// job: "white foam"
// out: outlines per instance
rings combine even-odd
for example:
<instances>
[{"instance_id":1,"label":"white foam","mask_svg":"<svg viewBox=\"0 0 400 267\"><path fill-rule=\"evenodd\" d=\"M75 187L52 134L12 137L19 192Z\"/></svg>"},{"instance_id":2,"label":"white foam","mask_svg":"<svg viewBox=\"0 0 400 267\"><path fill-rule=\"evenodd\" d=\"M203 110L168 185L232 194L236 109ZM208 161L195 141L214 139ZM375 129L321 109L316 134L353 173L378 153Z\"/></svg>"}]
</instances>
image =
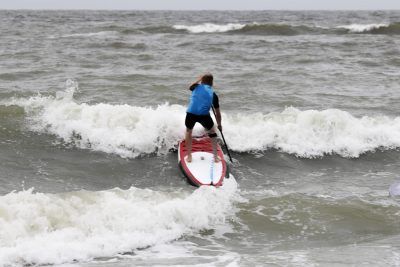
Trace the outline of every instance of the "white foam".
<instances>
[{"instance_id":1,"label":"white foam","mask_svg":"<svg viewBox=\"0 0 400 267\"><path fill-rule=\"evenodd\" d=\"M205 23L203 24L190 26L182 25L174 25L173 28L179 30L186 30L192 33L208 33L221 32L225 32L242 29L242 28L246 26L246 24L230 23L222 25L209 23Z\"/></svg>"},{"instance_id":2,"label":"white foam","mask_svg":"<svg viewBox=\"0 0 400 267\"><path fill-rule=\"evenodd\" d=\"M96 192L83 191L61 194L52 194L34 193L32 189L25 191L10 193L0 198L0 266L31 264L58 264L76 261L88 261L98 257L112 257L124 252L129 252L135 249L161 244L175 240L183 235L214 227L219 224L224 224L226 216L233 215L233 204L235 200L237 185L235 179L227 179L222 187L202 187L196 190L192 194L159 192L146 189L131 188L127 191L118 189Z\"/></svg>"},{"instance_id":3,"label":"white foam","mask_svg":"<svg viewBox=\"0 0 400 267\"><path fill-rule=\"evenodd\" d=\"M386 24L380 23L382 24L354 24L338 26L337 28L345 29L352 33L359 33L368 32L374 29L378 29L382 27L388 27L389 25L390 24Z\"/></svg>"},{"instance_id":4,"label":"white foam","mask_svg":"<svg viewBox=\"0 0 400 267\"><path fill-rule=\"evenodd\" d=\"M6 105L18 105L23 107L31 121L31 130L54 134L65 142L74 142L78 147L117 154L123 157L135 157L140 154L155 153L164 153L176 146L178 141L183 138L185 130L184 122L185 114L185 106L164 104L154 107L141 107L126 105L114 105L103 103L90 105L85 103L77 103L73 98L73 94L76 89L76 85L72 83L66 91L57 93L56 97L48 96L38 96L29 98L15 99L6 101ZM385 116L365 116L360 118L352 116L349 112L336 109L302 111L291 106L279 113L261 114L223 114L224 135L230 148L235 151L242 152L261 151L272 148L302 157L315 157L327 154L338 154L345 157L358 157L360 154L378 149L392 149L400 147L400 117L392 118ZM194 134L201 134L203 129L200 125L196 125Z\"/></svg>"},{"instance_id":5,"label":"white foam","mask_svg":"<svg viewBox=\"0 0 400 267\"><path fill-rule=\"evenodd\" d=\"M153 153L160 150L167 151L175 145L183 137L185 129L184 124L185 108L181 106L164 104L156 107L140 107L125 105L114 105L101 103L93 105L89 105L85 103L80 104L75 102L72 97L77 85L73 84L64 92L58 92L56 97L49 96L45 97L41 95L27 99L15 99L7 103L23 106L32 119L32 130L54 134L66 142L73 142L78 146L108 153L114 153L124 157L134 157L144 153Z\"/></svg>"},{"instance_id":6,"label":"white foam","mask_svg":"<svg viewBox=\"0 0 400 267\"><path fill-rule=\"evenodd\" d=\"M217 266L239 266L241 255L227 248L222 244L215 241L219 237L215 234L205 236L199 233L195 237L203 240L201 245L183 240L182 239L176 242L158 245L153 246L145 250L136 251L135 255L126 257L126 258L130 259L130 266L137 266L136 262L146 262L146 265L151 266L165 266L167 262L171 264L171 260L177 264L179 261L179 266L194 266L198 267L202 266L206 267ZM225 236L220 238L227 239Z\"/></svg>"},{"instance_id":7,"label":"white foam","mask_svg":"<svg viewBox=\"0 0 400 267\"><path fill-rule=\"evenodd\" d=\"M280 113L240 115L224 117L225 129L225 134L231 148L238 151L264 150L268 148L273 148L303 157L313 157L336 153L345 157L357 157L363 153L381 148L390 149L400 147L400 117L392 118L385 116L367 117L357 118L347 112L336 109L330 109L321 111L313 110L302 111L291 107Z\"/></svg>"},{"instance_id":8,"label":"white foam","mask_svg":"<svg viewBox=\"0 0 400 267\"><path fill-rule=\"evenodd\" d=\"M53 35L48 37L48 38L53 39L58 38L62 38L87 37L110 37L118 35L118 32L116 31L102 31L98 32L80 33L67 34L59 36L55 36Z\"/></svg>"}]
</instances>

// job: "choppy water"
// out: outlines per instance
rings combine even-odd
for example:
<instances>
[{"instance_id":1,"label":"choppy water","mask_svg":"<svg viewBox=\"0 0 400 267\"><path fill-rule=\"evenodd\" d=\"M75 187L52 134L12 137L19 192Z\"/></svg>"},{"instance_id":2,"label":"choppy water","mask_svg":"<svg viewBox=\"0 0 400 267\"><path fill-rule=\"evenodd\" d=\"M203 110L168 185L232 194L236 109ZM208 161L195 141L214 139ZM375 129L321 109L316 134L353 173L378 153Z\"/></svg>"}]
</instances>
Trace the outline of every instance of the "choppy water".
<instances>
[{"instance_id":1,"label":"choppy water","mask_svg":"<svg viewBox=\"0 0 400 267\"><path fill-rule=\"evenodd\" d=\"M0 266L34 265L103 266L349 266L400 266L400 200L389 196L388 187L398 180L400 152L400 90L400 12L217 12L203 11L199 12L0 11ZM187 184L177 166L176 143L183 137L185 109L189 95L187 87L198 75L207 71L213 72L223 112L224 133L233 155L232 177L220 188L194 188Z\"/></svg>"}]
</instances>

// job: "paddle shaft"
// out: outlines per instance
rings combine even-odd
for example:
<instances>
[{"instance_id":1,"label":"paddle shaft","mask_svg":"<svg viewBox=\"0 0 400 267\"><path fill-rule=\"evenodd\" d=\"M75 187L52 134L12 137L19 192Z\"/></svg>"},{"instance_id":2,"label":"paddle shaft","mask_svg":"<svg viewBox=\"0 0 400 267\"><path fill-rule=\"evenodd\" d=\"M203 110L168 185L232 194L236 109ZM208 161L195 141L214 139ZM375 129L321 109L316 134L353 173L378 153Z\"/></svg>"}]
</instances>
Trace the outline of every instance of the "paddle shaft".
<instances>
[{"instance_id":1,"label":"paddle shaft","mask_svg":"<svg viewBox=\"0 0 400 267\"><path fill-rule=\"evenodd\" d=\"M219 130L221 134L224 144L225 147L229 157L230 161L233 162L232 157L231 157L229 149L226 142L223 134L221 130ZM216 119L216 113L214 108L212 105L212 109L215 117Z\"/></svg>"}]
</instances>

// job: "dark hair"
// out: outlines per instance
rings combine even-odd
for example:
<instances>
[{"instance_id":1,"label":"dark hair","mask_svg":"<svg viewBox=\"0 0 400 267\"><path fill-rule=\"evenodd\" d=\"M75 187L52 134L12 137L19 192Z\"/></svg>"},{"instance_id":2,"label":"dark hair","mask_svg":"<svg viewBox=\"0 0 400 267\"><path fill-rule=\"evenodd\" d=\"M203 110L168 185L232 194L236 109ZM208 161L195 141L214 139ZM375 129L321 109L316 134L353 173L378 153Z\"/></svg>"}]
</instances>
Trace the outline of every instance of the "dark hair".
<instances>
[{"instance_id":1,"label":"dark hair","mask_svg":"<svg viewBox=\"0 0 400 267\"><path fill-rule=\"evenodd\" d=\"M201 79L201 82L204 84L206 84L210 86L213 86L213 75L210 73L206 73L208 74L203 75Z\"/></svg>"}]
</instances>

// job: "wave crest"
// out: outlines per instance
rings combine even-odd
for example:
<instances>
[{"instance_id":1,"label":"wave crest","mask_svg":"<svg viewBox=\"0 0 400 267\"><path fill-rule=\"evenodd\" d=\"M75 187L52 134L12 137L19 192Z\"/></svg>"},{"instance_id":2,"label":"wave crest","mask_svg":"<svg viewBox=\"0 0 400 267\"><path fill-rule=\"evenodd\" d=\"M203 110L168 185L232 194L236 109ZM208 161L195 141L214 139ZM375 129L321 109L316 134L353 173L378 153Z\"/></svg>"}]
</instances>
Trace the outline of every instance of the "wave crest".
<instances>
[{"instance_id":1,"label":"wave crest","mask_svg":"<svg viewBox=\"0 0 400 267\"><path fill-rule=\"evenodd\" d=\"M349 33L357 33L362 34L360 33L369 34L386 34L390 35L395 34L395 35L400 34L400 23L392 23L390 24L353 24L340 26L336 27L340 29L344 29Z\"/></svg>"},{"instance_id":2,"label":"wave crest","mask_svg":"<svg viewBox=\"0 0 400 267\"><path fill-rule=\"evenodd\" d=\"M237 198L236 194L237 186L235 179L226 179L223 186L217 189L212 187L203 187L195 190L192 194L159 192L148 189L140 189L133 187L128 190L115 189L97 192L83 191L60 194L52 194L34 193L32 189L20 192L13 192L0 197L0 209L1 213L0 226L0 266L20 266L59 264L77 261L87 261L97 257L115 257L120 253L131 252L137 249L173 241L185 234L211 228L225 221L226 215L232 215L233 205Z\"/></svg>"},{"instance_id":3,"label":"wave crest","mask_svg":"<svg viewBox=\"0 0 400 267\"><path fill-rule=\"evenodd\" d=\"M304 26L295 26L284 24L262 24L254 22L250 24L228 23L229 24L219 25L210 23L206 23L198 25L189 26L183 25L174 25L173 28L177 30L185 30L191 33L223 33L227 32L247 34L274 35L293 35L305 33L313 33L320 30L316 28L314 29L310 27Z\"/></svg>"},{"instance_id":4,"label":"wave crest","mask_svg":"<svg viewBox=\"0 0 400 267\"><path fill-rule=\"evenodd\" d=\"M172 27L176 30L184 30L193 33L233 33L244 34L267 35L295 35L324 34L337 34L360 33L369 34L400 34L400 23L384 24L383 23L377 24L353 24L334 27L323 27L307 25L292 25L288 24L266 23L264 24L255 22L249 24L231 23L220 25L209 23L189 26L183 25L175 25Z\"/></svg>"},{"instance_id":5,"label":"wave crest","mask_svg":"<svg viewBox=\"0 0 400 267\"><path fill-rule=\"evenodd\" d=\"M6 105L15 105L23 107L25 111L30 118L32 130L53 134L65 142L73 143L79 147L109 153L114 153L124 157L136 157L141 154L158 153L165 153L176 146L178 141L183 138L185 130L184 122L185 114L185 107L178 105L172 105L166 104L155 107L141 107L126 105L114 105L103 103L91 105L84 103L79 104L73 99L74 87L70 87L67 91L58 93L56 97L49 97L39 96L8 101ZM322 156L328 154L336 154L346 157L357 157L364 153L378 149L391 149L400 147L400 117L393 118L382 116L357 118L345 111L333 109L319 111L315 110L302 111L291 107L284 110L280 113L260 114L223 114L224 133L230 147L235 151L241 152L262 151L269 149L275 149L301 157L309 158ZM194 134L202 134L203 130L201 126L196 125Z\"/></svg>"},{"instance_id":6,"label":"wave crest","mask_svg":"<svg viewBox=\"0 0 400 267\"><path fill-rule=\"evenodd\" d=\"M209 23L205 23L203 24L191 26L181 25L174 25L173 28L177 30L186 30L192 33L209 33L222 32L226 32L241 29L247 25L243 24L233 23L224 24L226 25L221 25Z\"/></svg>"},{"instance_id":7,"label":"wave crest","mask_svg":"<svg viewBox=\"0 0 400 267\"><path fill-rule=\"evenodd\" d=\"M314 25L295 25L280 23L260 23L254 22L252 23L229 23L223 24L205 23L194 25L186 25L182 24L169 26L167 25L155 25L136 28L132 27L112 25L100 28L103 31L87 33L77 33L60 36L65 38L80 37L115 37L120 34L125 35L133 35L145 33L149 34L178 33L188 33L192 34L209 33L226 33L237 34L260 35L280 35L284 36L297 35L301 35L324 34L333 35L352 34L356 33L361 34L382 34L395 35L400 34L400 23L397 22L389 24L385 23L363 24L353 24L336 26L322 27ZM55 38L53 35L49 38Z\"/></svg>"},{"instance_id":8,"label":"wave crest","mask_svg":"<svg viewBox=\"0 0 400 267\"><path fill-rule=\"evenodd\" d=\"M26 99L14 99L7 104L22 106L31 118L31 128L35 131L53 134L67 143L73 143L79 147L110 153L118 154L122 157L136 157L142 154L148 154L156 152L165 152L172 148L183 137L184 129L183 122L186 110L181 106L164 104L156 107L140 107L125 105L114 105L102 103L93 105L75 103L73 99L74 87L64 92L60 92L54 97L37 96Z\"/></svg>"},{"instance_id":9,"label":"wave crest","mask_svg":"<svg viewBox=\"0 0 400 267\"><path fill-rule=\"evenodd\" d=\"M400 117L390 118L385 116L371 117L365 116L361 118L354 117L348 112L336 109L330 109L321 111L313 110L301 111L295 108L286 108L283 112L279 113L244 115L238 115L226 118L229 126L225 127L225 135L229 137L230 147L236 151L244 152L265 150L271 148L288 153L307 158L318 157L329 154L336 154L346 157L359 157L361 154L381 148L390 149L400 147Z\"/></svg>"}]
</instances>

